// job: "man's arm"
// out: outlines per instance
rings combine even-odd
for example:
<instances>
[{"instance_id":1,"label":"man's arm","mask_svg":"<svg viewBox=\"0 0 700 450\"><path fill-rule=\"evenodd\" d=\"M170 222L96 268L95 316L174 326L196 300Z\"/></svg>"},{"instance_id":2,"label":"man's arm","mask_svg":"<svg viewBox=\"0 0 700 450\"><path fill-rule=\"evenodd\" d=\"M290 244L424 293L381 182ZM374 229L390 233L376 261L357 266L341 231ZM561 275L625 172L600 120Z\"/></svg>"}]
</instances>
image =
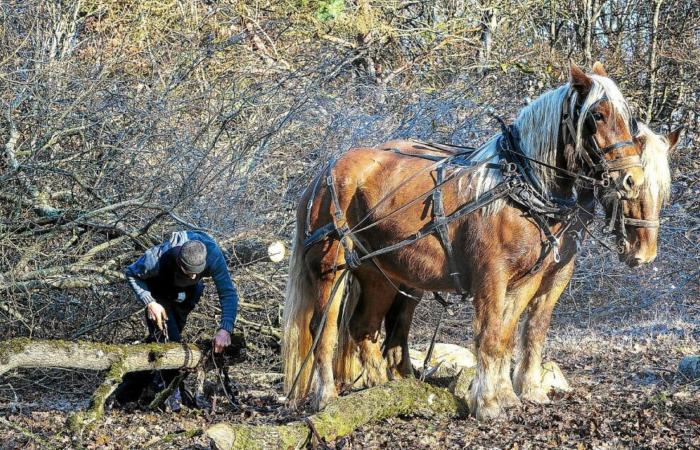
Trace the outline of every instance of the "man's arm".
<instances>
[{"instance_id":1,"label":"man's arm","mask_svg":"<svg viewBox=\"0 0 700 450\"><path fill-rule=\"evenodd\" d=\"M127 267L124 271L127 281L138 299L146 306L155 301L151 293L145 280L156 276L159 272L159 259L162 252L162 244L146 251L144 255L140 257L137 261Z\"/></svg>"},{"instance_id":2,"label":"man's arm","mask_svg":"<svg viewBox=\"0 0 700 450\"><path fill-rule=\"evenodd\" d=\"M238 304L238 296L237 291L232 281L223 255L217 245L215 248L211 249L213 260L210 272L216 287L220 302L222 312L220 328L230 333L234 326L237 314Z\"/></svg>"}]
</instances>

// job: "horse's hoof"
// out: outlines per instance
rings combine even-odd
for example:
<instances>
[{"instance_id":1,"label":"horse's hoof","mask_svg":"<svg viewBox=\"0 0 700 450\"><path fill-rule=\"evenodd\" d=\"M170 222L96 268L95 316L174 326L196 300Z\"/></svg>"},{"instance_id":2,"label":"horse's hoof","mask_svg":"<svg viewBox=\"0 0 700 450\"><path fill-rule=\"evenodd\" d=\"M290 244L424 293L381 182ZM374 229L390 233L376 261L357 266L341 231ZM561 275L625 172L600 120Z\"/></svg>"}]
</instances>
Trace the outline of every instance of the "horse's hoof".
<instances>
[{"instance_id":1,"label":"horse's hoof","mask_svg":"<svg viewBox=\"0 0 700 450\"><path fill-rule=\"evenodd\" d=\"M321 392L316 397L316 401L312 405L316 411L322 411L325 407L336 399L338 395L334 388L332 389L328 389Z\"/></svg>"},{"instance_id":2,"label":"horse's hoof","mask_svg":"<svg viewBox=\"0 0 700 450\"><path fill-rule=\"evenodd\" d=\"M495 397L491 398L487 401L482 398L471 396L468 401L468 405L471 415L480 421L488 421L496 419L501 415L502 409L500 404Z\"/></svg>"},{"instance_id":3,"label":"horse's hoof","mask_svg":"<svg viewBox=\"0 0 700 450\"><path fill-rule=\"evenodd\" d=\"M387 370L382 368L382 369L369 370L366 377L365 382L366 387L368 388L385 384L388 381Z\"/></svg>"},{"instance_id":4,"label":"horse's hoof","mask_svg":"<svg viewBox=\"0 0 700 450\"><path fill-rule=\"evenodd\" d=\"M510 390L504 390L498 393L497 395L499 403L502 408L509 408L521 405L521 401L514 392L515 391L508 389Z\"/></svg>"},{"instance_id":5,"label":"horse's hoof","mask_svg":"<svg viewBox=\"0 0 700 450\"><path fill-rule=\"evenodd\" d=\"M501 415L502 411L501 406L497 403L493 402L495 403L488 405L483 405L477 408L474 414L477 420L482 421L490 421L498 419Z\"/></svg>"},{"instance_id":6,"label":"horse's hoof","mask_svg":"<svg viewBox=\"0 0 700 450\"><path fill-rule=\"evenodd\" d=\"M550 403L550 401L546 391L541 388L537 388L533 389L528 389L523 391L520 397L521 400L527 402L539 404L546 404Z\"/></svg>"}]
</instances>

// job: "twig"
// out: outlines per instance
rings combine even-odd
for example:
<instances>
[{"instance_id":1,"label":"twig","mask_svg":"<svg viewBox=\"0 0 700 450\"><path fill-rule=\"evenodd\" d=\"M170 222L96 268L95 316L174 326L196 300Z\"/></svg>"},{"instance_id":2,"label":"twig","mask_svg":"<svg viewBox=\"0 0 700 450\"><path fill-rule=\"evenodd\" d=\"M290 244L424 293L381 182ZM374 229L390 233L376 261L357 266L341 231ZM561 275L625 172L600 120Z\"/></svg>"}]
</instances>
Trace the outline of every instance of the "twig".
<instances>
[{"instance_id":1,"label":"twig","mask_svg":"<svg viewBox=\"0 0 700 450\"><path fill-rule=\"evenodd\" d=\"M167 387L158 393L152 402L148 406L149 409L154 410L160 406L175 390L180 384L187 376L188 372L181 371L170 383Z\"/></svg>"},{"instance_id":2,"label":"twig","mask_svg":"<svg viewBox=\"0 0 700 450\"><path fill-rule=\"evenodd\" d=\"M282 339L282 335L281 330L268 325L264 325L249 321L241 317L238 317L237 321L241 324L261 334L272 337L278 340L278 341Z\"/></svg>"}]
</instances>

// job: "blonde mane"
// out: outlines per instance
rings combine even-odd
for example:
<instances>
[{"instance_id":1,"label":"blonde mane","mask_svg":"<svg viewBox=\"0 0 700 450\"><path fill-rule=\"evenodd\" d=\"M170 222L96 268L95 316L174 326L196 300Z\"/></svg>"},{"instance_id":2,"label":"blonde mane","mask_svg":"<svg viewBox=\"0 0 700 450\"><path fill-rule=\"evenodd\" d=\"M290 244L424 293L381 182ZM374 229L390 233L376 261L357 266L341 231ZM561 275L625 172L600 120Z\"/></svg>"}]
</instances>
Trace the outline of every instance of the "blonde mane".
<instances>
[{"instance_id":1,"label":"blonde mane","mask_svg":"<svg viewBox=\"0 0 700 450\"><path fill-rule=\"evenodd\" d=\"M652 197L654 201L660 200L664 203L668 202L670 195L671 179L668 158L669 143L667 141L665 136L656 134L645 124L639 122L639 130L638 137L643 137L644 147L642 154L642 163L644 170L645 181L644 188Z\"/></svg>"},{"instance_id":2,"label":"blonde mane","mask_svg":"<svg viewBox=\"0 0 700 450\"><path fill-rule=\"evenodd\" d=\"M557 154L563 104L571 87L567 84L546 92L532 102L520 112L515 122L520 134L520 150L527 156L553 166L557 166ZM612 114L620 114L626 124L631 116L627 103L614 82L608 78L589 74L592 84L588 95L581 105L577 126L577 135L575 139L575 151L577 155L584 151L582 131L584 121L592 107L600 101L605 99L609 102ZM468 176L466 186L459 185L461 193L468 197L478 197L498 184L502 179L500 171L483 167ZM500 134L493 137L475 152L474 161L498 163L500 159L498 155L498 140ZM532 162L531 167L542 182L544 189L548 192L557 185L557 172ZM502 199L488 205L485 209L486 214L495 214L506 204ZM579 98L574 89L569 97L569 111L573 118Z\"/></svg>"}]
</instances>

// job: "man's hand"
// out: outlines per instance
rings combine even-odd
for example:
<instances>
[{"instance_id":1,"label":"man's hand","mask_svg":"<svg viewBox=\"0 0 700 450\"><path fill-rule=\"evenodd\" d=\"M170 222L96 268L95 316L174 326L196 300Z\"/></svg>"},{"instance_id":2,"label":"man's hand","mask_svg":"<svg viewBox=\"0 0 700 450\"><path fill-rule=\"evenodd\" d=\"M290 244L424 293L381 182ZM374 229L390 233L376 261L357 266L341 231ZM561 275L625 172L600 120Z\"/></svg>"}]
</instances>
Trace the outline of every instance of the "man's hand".
<instances>
[{"instance_id":1,"label":"man's hand","mask_svg":"<svg viewBox=\"0 0 700 450\"><path fill-rule=\"evenodd\" d=\"M230 333L224 329L220 329L215 336L213 340L213 347L215 353L221 353L225 347L228 347L231 343Z\"/></svg>"},{"instance_id":2,"label":"man's hand","mask_svg":"<svg viewBox=\"0 0 700 450\"><path fill-rule=\"evenodd\" d=\"M160 330L164 330L165 322L168 318L167 314L163 306L158 303L154 301L149 303L147 307L148 318L155 323Z\"/></svg>"}]
</instances>

